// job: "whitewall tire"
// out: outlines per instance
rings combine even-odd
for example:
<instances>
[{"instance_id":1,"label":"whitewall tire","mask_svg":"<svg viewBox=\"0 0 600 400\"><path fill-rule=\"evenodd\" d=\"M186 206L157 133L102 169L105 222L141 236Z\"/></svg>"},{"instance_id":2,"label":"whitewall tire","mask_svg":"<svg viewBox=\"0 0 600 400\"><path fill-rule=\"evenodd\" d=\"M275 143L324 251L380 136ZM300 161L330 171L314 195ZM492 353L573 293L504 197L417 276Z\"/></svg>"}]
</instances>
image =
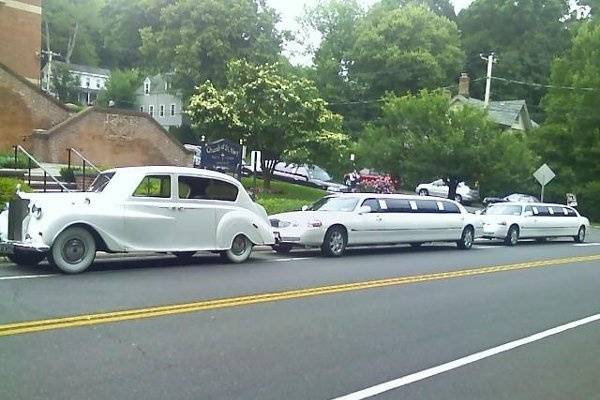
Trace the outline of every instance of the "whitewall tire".
<instances>
[{"instance_id":1,"label":"whitewall tire","mask_svg":"<svg viewBox=\"0 0 600 400\"><path fill-rule=\"evenodd\" d=\"M48 256L49 262L62 271L69 274L79 273L85 271L93 263L96 253L96 245L94 237L87 229L80 227L71 227L60 233L54 242Z\"/></svg>"},{"instance_id":2,"label":"whitewall tire","mask_svg":"<svg viewBox=\"0 0 600 400\"><path fill-rule=\"evenodd\" d=\"M223 257L230 262L235 263L241 263L247 260L250 256L253 247L253 243L243 234L239 234L233 239L231 248L221 253L222 257Z\"/></svg>"}]
</instances>

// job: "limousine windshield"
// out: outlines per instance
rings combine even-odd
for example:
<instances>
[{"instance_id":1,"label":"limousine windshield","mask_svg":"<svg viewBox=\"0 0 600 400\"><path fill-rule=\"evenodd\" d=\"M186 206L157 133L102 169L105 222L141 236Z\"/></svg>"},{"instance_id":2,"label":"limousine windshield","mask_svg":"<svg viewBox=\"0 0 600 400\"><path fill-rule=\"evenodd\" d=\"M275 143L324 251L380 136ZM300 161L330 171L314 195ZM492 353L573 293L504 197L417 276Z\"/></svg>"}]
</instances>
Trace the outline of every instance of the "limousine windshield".
<instances>
[{"instance_id":1,"label":"limousine windshield","mask_svg":"<svg viewBox=\"0 0 600 400\"><path fill-rule=\"evenodd\" d=\"M350 212L354 210L357 204L358 199L349 197L348 198L342 197L324 197L313 204L308 210L311 211L329 211L346 212Z\"/></svg>"}]
</instances>

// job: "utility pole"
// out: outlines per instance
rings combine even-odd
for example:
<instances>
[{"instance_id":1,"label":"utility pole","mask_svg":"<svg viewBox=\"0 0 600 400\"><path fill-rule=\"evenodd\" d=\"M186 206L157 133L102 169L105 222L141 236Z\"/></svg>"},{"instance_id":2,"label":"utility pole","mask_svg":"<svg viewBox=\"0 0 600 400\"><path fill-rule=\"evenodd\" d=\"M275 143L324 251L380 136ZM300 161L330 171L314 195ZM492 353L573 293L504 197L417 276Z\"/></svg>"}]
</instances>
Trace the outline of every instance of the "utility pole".
<instances>
[{"instance_id":1,"label":"utility pole","mask_svg":"<svg viewBox=\"0 0 600 400\"><path fill-rule=\"evenodd\" d=\"M486 108L489 107L490 100L491 90L492 70L493 64L498 62L494 52L492 52L487 56L482 55L484 54L480 54L480 58L487 62L486 88L485 95L484 105Z\"/></svg>"},{"instance_id":2,"label":"utility pole","mask_svg":"<svg viewBox=\"0 0 600 400\"><path fill-rule=\"evenodd\" d=\"M50 44L50 33L47 21L45 22L46 42L46 50L42 50L41 53L48 55L48 66L46 80L46 89L45 87L46 92L50 92L50 85L51 73L53 57L56 56L60 58L61 54L51 51Z\"/></svg>"}]
</instances>

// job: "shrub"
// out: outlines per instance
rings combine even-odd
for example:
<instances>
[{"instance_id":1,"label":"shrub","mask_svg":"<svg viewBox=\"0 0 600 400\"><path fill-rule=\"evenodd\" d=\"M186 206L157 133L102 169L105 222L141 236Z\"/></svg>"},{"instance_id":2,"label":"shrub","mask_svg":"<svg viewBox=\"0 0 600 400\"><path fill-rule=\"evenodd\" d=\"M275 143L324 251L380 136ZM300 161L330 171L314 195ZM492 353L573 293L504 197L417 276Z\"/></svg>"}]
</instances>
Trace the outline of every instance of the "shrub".
<instances>
[{"instance_id":1,"label":"shrub","mask_svg":"<svg viewBox=\"0 0 600 400\"><path fill-rule=\"evenodd\" d=\"M0 208L2 211L5 207L6 203L13 199L15 196L17 185L21 184L20 190L24 192L32 192L31 188L21 180L14 178L0 178Z\"/></svg>"},{"instance_id":2,"label":"shrub","mask_svg":"<svg viewBox=\"0 0 600 400\"><path fill-rule=\"evenodd\" d=\"M379 176L374 179L370 179L366 181L361 181L358 185L358 191L365 193L395 193L395 184L392 178L388 176Z\"/></svg>"},{"instance_id":3,"label":"shrub","mask_svg":"<svg viewBox=\"0 0 600 400\"><path fill-rule=\"evenodd\" d=\"M0 168L11 168L9 169L15 168L15 164L14 153L0 153ZM17 158L17 162L16 169L27 169L29 164L28 163L28 158L24 155L19 153Z\"/></svg>"},{"instance_id":4,"label":"shrub","mask_svg":"<svg viewBox=\"0 0 600 400\"><path fill-rule=\"evenodd\" d=\"M578 196L579 212L584 216L588 217L591 221L596 222L600 222L600 211L598 208L598 204L600 201L600 181L591 181L580 190L580 195Z\"/></svg>"}]
</instances>

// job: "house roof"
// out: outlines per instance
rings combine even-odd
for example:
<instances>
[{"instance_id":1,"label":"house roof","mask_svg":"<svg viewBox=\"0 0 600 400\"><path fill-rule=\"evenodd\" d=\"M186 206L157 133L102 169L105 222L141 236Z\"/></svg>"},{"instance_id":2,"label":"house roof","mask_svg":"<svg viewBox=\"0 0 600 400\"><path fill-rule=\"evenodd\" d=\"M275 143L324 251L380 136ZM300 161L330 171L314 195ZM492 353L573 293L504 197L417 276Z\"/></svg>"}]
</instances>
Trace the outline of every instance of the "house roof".
<instances>
[{"instance_id":1,"label":"house roof","mask_svg":"<svg viewBox=\"0 0 600 400\"><path fill-rule=\"evenodd\" d=\"M509 100L505 101L490 101L488 112L490 118L497 123L506 126L511 127L515 125L518 121L520 114L524 111L526 118L525 124L527 129L538 127L537 123L530 119L525 100ZM457 95L451 102L459 102L483 109L485 105L484 101L478 99Z\"/></svg>"},{"instance_id":2,"label":"house roof","mask_svg":"<svg viewBox=\"0 0 600 400\"><path fill-rule=\"evenodd\" d=\"M167 83L168 77L165 76L165 74L159 74L149 77L145 77L141 85L136 89L135 94L138 95L144 95L144 85L146 80L150 79L150 94L170 94L176 96L180 96L181 93L178 91L173 91L175 92L165 90L165 84Z\"/></svg>"},{"instance_id":3,"label":"house roof","mask_svg":"<svg viewBox=\"0 0 600 400\"><path fill-rule=\"evenodd\" d=\"M110 75L110 70L103 68L84 65L70 63L70 64L60 61L55 61L54 64L57 65L61 65L65 66L72 72L88 73L89 74L108 76Z\"/></svg>"}]
</instances>

